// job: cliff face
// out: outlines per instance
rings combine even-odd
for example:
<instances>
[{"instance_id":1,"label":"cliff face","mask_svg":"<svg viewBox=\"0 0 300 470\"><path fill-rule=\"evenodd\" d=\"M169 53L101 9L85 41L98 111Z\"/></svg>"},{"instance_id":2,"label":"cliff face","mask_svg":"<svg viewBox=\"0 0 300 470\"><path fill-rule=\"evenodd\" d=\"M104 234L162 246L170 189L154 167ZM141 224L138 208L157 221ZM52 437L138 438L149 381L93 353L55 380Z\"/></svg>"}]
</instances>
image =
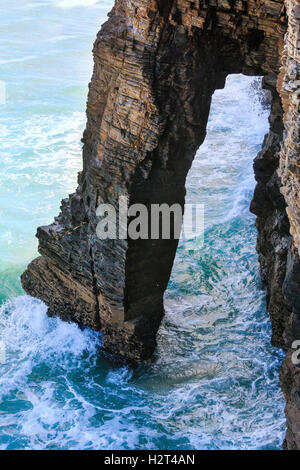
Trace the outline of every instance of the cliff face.
<instances>
[{"instance_id":1,"label":"cliff face","mask_svg":"<svg viewBox=\"0 0 300 470\"><path fill-rule=\"evenodd\" d=\"M224 86L226 76L232 72L265 76L264 83L272 92L273 100L270 122L270 131L254 164L256 176L258 182L251 208L257 214L258 246L263 279L268 285L268 304L273 326L273 343L289 350L293 339L300 339L299 322L300 307L299 290L300 209L299 196L299 150L296 143L299 133L299 4L294 0L279 1L213 0L117 0L108 20L99 32L94 47L94 70L89 92L87 111L87 125L83 139L83 171L79 174L77 191L62 202L61 212L52 225L38 228L39 249L41 256L32 262L22 277L23 286L28 293L44 300L49 307L49 313L102 330L104 349L128 360L138 361L150 357L155 347L155 336L163 315L163 295L168 282L177 246L177 240L100 240L96 234L96 209L100 203L110 203L118 210L118 196L128 196L130 203L136 202L148 205L155 203L184 204L185 192L185 179L197 149L204 140L212 95L216 89ZM300 448L300 414L298 368L292 364L289 351L282 367L282 384L287 400L287 448Z\"/></svg>"},{"instance_id":2,"label":"cliff face","mask_svg":"<svg viewBox=\"0 0 300 470\"><path fill-rule=\"evenodd\" d=\"M287 304L290 310L290 314L285 322L284 339L287 352L281 368L281 384L287 402L286 407L287 429L285 444L286 449L300 449L300 367L294 364L292 360L293 349L291 349L292 341L300 339L300 261L299 257L300 249L300 163L299 143L300 125L299 109L300 97L300 2L287 2L287 12L289 20L288 29L285 39L285 44L282 63L282 73L283 81L281 89L281 93L284 112L284 124L285 130L283 142L280 154L280 165L279 174L282 186L281 190L287 205L286 210L290 225L291 243L287 255L287 267L282 290Z\"/></svg>"},{"instance_id":3,"label":"cliff face","mask_svg":"<svg viewBox=\"0 0 300 470\"><path fill-rule=\"evenodd\" d=\"M276 83L268 83L267 76L264 85L272 91L273 101L270 118L270 132L265 138L262 150L254 160L254 171L258 182L250 209L257 215L258 240L257 245L261 267L262 278L267 286L267 302L272 324L272 343L276 346L282 347L287 353L282 365L280 376L282 389L286 400L287 431L284 447L288 449L300 449L300 367L293 363L292 355L295 350L292 346L293 342L300 339L300 263L299 259L300 237L300 210L299 133L300 69L299 65L300 3L288 1L286 5L288 25L281 61L282 65Z\"/></svg>"}]
</instances>

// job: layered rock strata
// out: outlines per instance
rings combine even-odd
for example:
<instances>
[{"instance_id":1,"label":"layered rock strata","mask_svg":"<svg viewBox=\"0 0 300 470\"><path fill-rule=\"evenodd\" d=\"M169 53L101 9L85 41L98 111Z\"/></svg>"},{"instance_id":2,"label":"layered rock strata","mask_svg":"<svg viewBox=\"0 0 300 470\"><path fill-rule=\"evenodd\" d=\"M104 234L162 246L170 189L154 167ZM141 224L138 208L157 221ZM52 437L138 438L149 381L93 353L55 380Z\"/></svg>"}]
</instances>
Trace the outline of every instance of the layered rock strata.
<instances>
[{"instance_id":1,"label":"layered rock strata","mask_svg":"<svg viewBox=\"0 0 300 470\"><path fill-rule=\"evenodd\" d=\"M39 249L41 256L32 262L22 277L23 286L28 293L45 301L50 313L102 331L104 349L131 362L150 358L155 348L155 337L163 315L163 295L169 279L177 246L177 240L119 240L100 240L95 229L99 220L95 212L100 203L110 203L118 210L119 196L126 196L130 203L184 205L186 176L197 149L204 140L212 95L216 89L224 87L226 76L233 73L264 76L264 85L271 90L273 98L269 132L254 165L258 183L251 208L257 214L258 246L263 279L268 285L268 304L273 326L273 343L289 351L294 339L299 337L299 252L300 248L299 153L297 141L299 134L299 4L294 0L279 1L269 0L117 0L94 45L94 70L88 96L86 129L83 138L83 171L79 174L77 192L63 200L60 213L52 225L38 228ZM287 448L300 448L299 369L291 363L289 352L282 367L282 382L287 401L287 416L288 428L286 444Z\"/></svg>"},{"instance_id":2,"label":"layered rock strata","mask_svg":"<svg viewBox=\"0 0 300 470\"><path fill-rule=\"evenodd\" d=\"M282 389L286 400L287 433L284 445L285 449L300 449L300 366L295 363L297 356L294 342L300 339L300 261L299 257L300 241L300 175L299 134L300 122L299 113L300 91L300 43L300 3L289 1L285 3L288 21L288 26L281 58L281 67L276 83L270 83L267 76L264 85L272 91L273 100L270 118L270 132L265 138L262 150L254 160L254 171L258 182L250 208L257 216L258 239L257 246L261 268L262 278L267 287L267 303L272 323L272 344L285 349L286 355L281 368L280 377Z\"/></svg>"}]
</instances>

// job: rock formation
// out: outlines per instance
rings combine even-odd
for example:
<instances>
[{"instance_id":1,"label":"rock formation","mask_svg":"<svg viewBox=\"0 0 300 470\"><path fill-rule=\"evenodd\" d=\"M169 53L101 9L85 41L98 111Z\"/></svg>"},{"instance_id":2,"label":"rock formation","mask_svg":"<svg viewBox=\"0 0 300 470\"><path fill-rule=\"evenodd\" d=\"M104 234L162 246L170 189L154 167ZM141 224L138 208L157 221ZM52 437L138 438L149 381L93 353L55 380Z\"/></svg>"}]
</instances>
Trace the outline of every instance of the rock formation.
<instances>
[{"instance_id":1,"label":"rock formation","mask_svg":"<svg viewBox=\"0 0 300 470\"><path fill-rule=\"evenodd\" d=\"M300 263L299 258L300 242L299 103L299 27L300 5L296 0L180 0L118 0L98 35L94 47L94 70L89 92L87 108L87 125L83 138L83 171L79 174L77 191L62 202L61 212L52 225L38 228L39 249L41 256L32 262L22 277L23 288L30 294L44 300L49 307L49 313L102 331L104 349L129 361L139 361L150 357L155 347L155 337L163 315L163 295L169 279L177 246L177 240L100 240L96 234L97 218L96 209L100 203L111 203L117 211L119 196L128 196L130 203L184 205L186 176L197 149L204 140L212 95L216 89L224 87L226 76L232 73L264 76L264 86L271 90L273 98L270 120L270 130L254 163L257 185L251 207L257 216L258 246L263 281L267 284L268 307L273 325L273 344L284 348L287 352L282 368L281 380L287 403L286 411L288 428L285 444L287 448L300 448L300 369L291 362L291 345L294 339L300 339Z\"/></svg>"}]
</instances>

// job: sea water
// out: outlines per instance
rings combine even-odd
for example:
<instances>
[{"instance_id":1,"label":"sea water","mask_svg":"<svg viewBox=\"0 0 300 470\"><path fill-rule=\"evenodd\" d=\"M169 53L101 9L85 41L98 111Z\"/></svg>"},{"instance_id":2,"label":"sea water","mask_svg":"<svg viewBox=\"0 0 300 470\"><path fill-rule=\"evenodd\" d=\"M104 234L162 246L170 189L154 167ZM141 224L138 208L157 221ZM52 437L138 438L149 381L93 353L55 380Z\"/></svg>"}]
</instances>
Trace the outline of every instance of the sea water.
<instances>
[{"instance_id":1,"label":"sea water","mask_svg":"<svg viewBox=\"0 0 300 470\"><path fill-rule=\"evenodd\" d=\"M270 345L271 329L255 251L256 233L254 216L249 213L249 205L255 185L252 162L268 129L267 110L261 106L255 95L253 84L257 78L228 76L225 89L214 94L205 142L198 152L187 180L187 201L205 205L204 246L198 238L180 242L169 286L165 296L166 314L158 335L158 346L153 358L135 369L114 366L98 352L99 334L47 316L44 303L23 294L19 277L29 261L37 255L36 226L50 223L59 210L60 200L75 190L77 173L81 168L81 138L85 123L85 107L88 83L92 72L92 43L112 4L111 0L1 0L0 61L0 84L6 95L0 107L0 340L6 351L6 364L0 364L0 449L280 449L284 433L284 403L277 374L283 354Z\"/></svg>"}]
</instances>

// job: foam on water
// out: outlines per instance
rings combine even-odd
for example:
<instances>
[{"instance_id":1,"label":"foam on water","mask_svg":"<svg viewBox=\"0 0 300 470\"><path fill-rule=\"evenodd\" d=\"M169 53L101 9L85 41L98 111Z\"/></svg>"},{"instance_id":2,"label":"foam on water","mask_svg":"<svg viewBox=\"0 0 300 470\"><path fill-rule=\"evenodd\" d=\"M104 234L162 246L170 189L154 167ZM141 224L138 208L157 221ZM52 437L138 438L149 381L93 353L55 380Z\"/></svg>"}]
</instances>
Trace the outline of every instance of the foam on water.
<instances>
[{"instance_id":1,"label":"foam on water","mask_svg":"<svg viewBox=\"0 0 300 470\"><path fill-rule=\"evenodd\" d=\"M1 172L0 181L0 339L6 342L7 363L0 366L0 449L109 449L280 448L284 431L283 398L279 387L278 372L282 354L269 345L271 332L255 249L256 235L253 216L248 211L254 184L252 163L268 127L267 114L254 95L253 78L234 76L228 78L225 90L218 90L214 95L206 140L198 152L187 181L187 201L205 204L205 246L199 250L199 239L180 242L168 290L165 297L166 314L158 336L158 347L153 359L135 369L112 366L99 351L101 335L46 315L46 305L21 293L19 276L28 261L36 256L35 227L49 223L57 213L60 199L76 188L76 173L81 167L81 136L85 124L84 107L92 65L90 49L100 23L104 21L113 2L74 0L15 1L1 0L2 29L0 46L1 76L7 87L7 105L1 108L0 135Z\"/></svg>"},{"instance_id":2,"label":"foam on water","mask_svg":"<svg viewBox=\"0 0 300 470\"><path fill-rule=\"evenodd\" d=\"M0 146L2 170L0 176L1 195L0 193L1 214L5 215L0 219L0 246L6 245L6 249L2 256L0 271L13 263L19 263L31 257L36 245L35 237L36 227L50 222L57 213L58 204L57 197L59 193L63 197L74 190L77 172L81 169L81 151L80 138L85 120L84 113L74 113L69 116L58 117L53 115L28 118L21 122L17 120L12 123L9 119L3 119L0 128L0 133L2 137Z\"/></svg>"},{"instance_id":3,"label":"foam on water","mask_svg":"<svg viewBox=\"0 0 300 470\"><path fill-rule=\"evenodd\" d=\"M62 0L57 2L56 2L59 7L64 8L83 7L94 5L100 2L97 1L99 0Z\"/></svg>"}]
</instances>

